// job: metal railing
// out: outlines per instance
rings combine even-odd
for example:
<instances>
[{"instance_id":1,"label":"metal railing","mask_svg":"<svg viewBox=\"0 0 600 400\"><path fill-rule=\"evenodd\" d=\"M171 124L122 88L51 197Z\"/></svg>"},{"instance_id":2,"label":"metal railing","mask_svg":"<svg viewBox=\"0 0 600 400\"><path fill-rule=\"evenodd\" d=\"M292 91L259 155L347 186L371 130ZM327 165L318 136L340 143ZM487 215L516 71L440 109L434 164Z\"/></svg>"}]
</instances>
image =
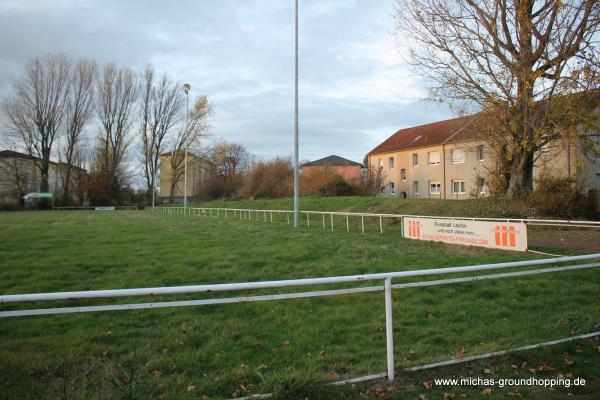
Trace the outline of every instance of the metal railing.
<instances>
[{"instance_id":1,"label":"metal railing","mask_svg":"<svg viewBox=\"0 0 600 400\"><path fill-rule=\"evenodd\" d=\"M105 209L110 208L116 210L136 210L139 208L135 205L125 206L70 206L54 207L51 209L59 211L81 211L101 209Z\"/></svg>"},{"instance_id":2,"label":"metal railing","mask_svg":"<svg viewBox=\"0 0 600 400\"><path fill-rule=\"evenodd\" d=\"M386 377L393 382L395 375L393 347L394 348L392 302L392 290L419 287L441 285L557 272L587 269L600 267L600 254L585 255L555 258L469 266L427 269L354 275L268 281L161 287L43 293L0 295L0 305L29 302L44 302L66 300L110 298L122 298L140 296L151 296L222 292L324 285L373 281L383 281L383 286L358 287L329 290L222 298L141 303L10 310L0 312L0 318L111 311L239 303L329 296L365 292L384 291L386 324L387 373L372 375L351 380L354 381ZM505 270L534 266L546 266L542 268L444 279L392 284L393 279L431 276L494 270ZM562 343L568 339L548 342L550 344ZM431 365L449 365L447 361ZM527 349L540 345L530 345L522 348ZM600 334L596 332L581 337ZM585 261L589 263L578 264Z\"/></svg>"},{"instance_id":3,"label":"metal railing","mask_svg":"<svg viewBox=\"0 0 600 400\"><path fill-rule=\"evenodd\" d=\"M463 217L434 216L403 214L377 213L348 212L342 211L317 211L303 210L299 213L304 216L307 228L311 226L311 215L313 216L312 223L322 225L322 228L334 230L334 216L345 218L345 229L350 232L350 218L360 218L361 232L365 234L365 218L370 218L378 220L379 233L384 234L384 220L396 220L400 222L401 233L403 228L403 218L422 218L456 220L511 222L524 223L530 226L550 226L584 228L600 228L600 221L569 220L522 218L497 218ZM256 209L234 208L190 207L157 207L153 208L146 208L147 211L161 212L170 214L221 217L227 218L231 217L243 220L253 220L265 222L274 222L273 215L285 215L287 224L291 223L292 210ZM318 217L316 221L314 215Z\"/></svg>"}]
</instances>

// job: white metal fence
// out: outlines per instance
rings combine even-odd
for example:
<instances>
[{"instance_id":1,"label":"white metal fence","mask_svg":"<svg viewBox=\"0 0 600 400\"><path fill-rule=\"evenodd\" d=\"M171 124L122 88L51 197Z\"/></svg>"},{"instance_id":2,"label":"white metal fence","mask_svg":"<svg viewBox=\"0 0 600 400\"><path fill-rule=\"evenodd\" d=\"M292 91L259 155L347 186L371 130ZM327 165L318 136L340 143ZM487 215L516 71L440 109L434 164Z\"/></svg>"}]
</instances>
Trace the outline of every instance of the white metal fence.
<instances>
[{"instance_id":1,"label":"white metal fence","mask_svg":"<svg viewBox=\"0 0 600 400\"><path fill-rule=\"evenodd\" d=\"M102 305L8 310L0 311L0 318L110 311L223 304L305 298L367 292L384 291L386 326L387 372L338 382L343 383L386 377L392 382L395 376L392 301L392 290L494 279L587 269L600 267L600 254L585 255L482 265L402 271L356 275L269 281L162 287L82 291L23 294L9 294L0 296L0 305L3 309L9 304L29 302L47 302L65 300L113 298L223 292L295 287L300 287L372 281L382 281L384 286L355 287L329 290L207 299ZM582 335L483 355L467 357L463 359L444 361L424 366L407 368L403 370L416 370L450 364L548 345L600 335L600 331ZM393 279L497 270L508 270L535 266L543 266L543 268L432 280L392 284Z\"/></svg>"},{"instance_id":2,"label":"white metal fence","mask_svg":"<svg viewBox=\"0 0 600 400\"><path fill-rule=\"evenodd\" d=\"M600 229L600 221L567 220L522 218L486 218L431 216L381 213L364 213L337 211L311 211L305 210L300 212L303 222L309 228L316 225L333 231L335 226L341 226L349 232L351 228L351 221L359 221L361 234L365 233L366 222L370 220L372 225L374 220L378 230L382 235L384 231L384 221L399 222L401 234L403 227L403 218L429 218L453 220L510 222L524 223L530 226L547 226L581 228L591 228ZM188 207L157 207L155 208L146 208L147 211L159 212L178 215L203 216L233 218L266 222L273 222L278 219L290 225L293 221L293 210L254 209L234 208Z\"/></svg>"},{"instance_id":3,"label":"white metal fence","mask_svg":"<svg viewBox=\"0 0 600 400\"><path fill-rule=\"evenodd\" d=\"M122 206L71 206L53 207L53 210L60 211L92 211L96 210L100 211L102 210L107 211L108 209L121 210L130 211L138 209L136 205Z\"/></svg>"}]
</instances>

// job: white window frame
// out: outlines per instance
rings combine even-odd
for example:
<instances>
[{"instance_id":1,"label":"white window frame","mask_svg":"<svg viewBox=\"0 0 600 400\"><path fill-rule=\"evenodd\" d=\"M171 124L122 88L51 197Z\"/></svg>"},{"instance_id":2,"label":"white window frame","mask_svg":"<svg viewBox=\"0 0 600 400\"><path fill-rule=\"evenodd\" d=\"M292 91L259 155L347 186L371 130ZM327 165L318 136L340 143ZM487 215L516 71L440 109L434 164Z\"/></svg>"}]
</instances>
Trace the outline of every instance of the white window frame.
<instances>
[{"instance_id":1,"label":"white window frame","mask_svg":"<svg viewBox=\"0 0 600 400\"><path fill-rule=\"evenodd\" d=\"M419 181L413 181L413 195L417 196L420 195ZM416 191L415 189L416 186Z\"/></svg>"},{"instance_id":2,"label":"white window frame","mask_svg":"<svg viewBox=\"0 0 600 400\"><path fill-rule=\"evenodd\" d=\"M405 182L407 180L406 177L406 169L402 168L400 172L400 176L401 180Z\"/></svg>"},{"instance_id":3,"label":"white window frame","mask_svg":"<svg viewBox=\"0 0 600 400\"><path fill-rule=\"evenodd\" d=\"M388 166L389 170L393 170L394 168L395 161L394 157L389 157L388 160Z\"/></svg>"},{"instance_id":4,"label":"white window frame","mask_svg":"<svg viewBox=\"0 0 600 400\"><path fill-rule=\"evenodd\" d=\"M433 152L428 152L428 164L431 165L439 165L441 162L441 156L439 151L431 151ZM431 155L433 154L437 154L437 162L432 162L431 159Z\"/></svg>"},{"instance_id":5,"label":"white window frame","mask_svg":"<svg viewBox=\"0 0 600 400\"><path fill-rule=\"evenodd\" d=\"M452 149L452 163L455 164L464 164L465 162L465 153L464 149L460 148L456 148L458 149ZM462 153L462 159L459 159L455 158L455 155L458 151L458 154Z\"/></svg>"},{"instance_id":6,"label":"white window frame","mask_svg":"<svg viewBox=\"0 0 600 400\"><path fill-rule=\"evenodd\" d=\"M384 169L383 162L383 161L380 157L378 160L380 170L383 170Z\"/></svg>"},{"instance_id":7,"label":"white window frame","mask_svg":"<svg viewBox=\"0 0 600 400\"><path fill-rule=\"evenodd\" d=\"M395 183L393 182L389 182L390 194L395 194Z\"/></svg>"},{"instance_id":8,"label":"white window frame","mask_svg":"<svg viewBox=\"0 0 600 400\"><path fill-rule=\"evenodd\" d=\"M455 194L466 194L466 185L464 180L453 180L452 183L452 193ZM462 191L459 191L457 192L455 189L455 184L457 184L458 183L460 187L461 185L462 187ZM461 189L459 186L459 189L459 190Z\"/></svg>"},{"instance_id":9,"label":"white window frame","mask_svg":"<svg viewBox=\"0 0 600 400\"><path fill-rule=\"evenodd\" d=\"M478 161L485 161L485 146L483 145L478 145L476 149L477 157Z\"/></svg>"},{"instance_id":10,"label":"white window frame","mask_svg":"<svg viewBox=\"0 0 600 400\"><path fill-rule=\"evenodd\" d=\"M441 193L441 182L439 181L430 181L429 184L429 194L436 195L440 195ZM432 191L432 188L434 184L437 189L437 191Z\"/></svg>"},{"instance_id":11,"label":"white window frame","mask_svg":"<svg viewBox=\"0 0 600 400\"><path fill-rule=\"evenodd\" d=\"M414 167L418 167L419 163L418 157L418 153L412 153L411 159L412 161L412 166Z\"/></svg>"}]
</instances>

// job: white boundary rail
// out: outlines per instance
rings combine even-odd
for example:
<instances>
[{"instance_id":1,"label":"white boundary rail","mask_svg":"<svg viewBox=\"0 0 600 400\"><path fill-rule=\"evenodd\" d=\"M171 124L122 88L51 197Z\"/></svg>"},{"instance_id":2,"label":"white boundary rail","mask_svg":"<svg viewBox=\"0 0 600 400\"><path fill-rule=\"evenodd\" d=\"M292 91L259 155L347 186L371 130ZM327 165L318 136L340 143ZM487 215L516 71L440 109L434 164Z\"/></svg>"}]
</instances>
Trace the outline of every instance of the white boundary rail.
<instances>
[{"instance_id":1,"label":"white boundary rail","mask_svg":"<svg viewBox=\"0 0 600 400\"><path fill-rule=\"evenodd\" d=\"M360 218L361 226L361 232L365 234L365 218L373 218L378 219L380 233L383 234L383 219L399 220L401 231L403 224L403 218L429 218L453 220L516 222L524 223L531 226L547 226L589 228L600 228L600 221L565 220L549 219L517 218L485 218L463 217L429 216L402 214L386 214L333 211L309 211L305 210L300 212L305 218L307 227L311 226L311 215L322 218L313 219L313 225L316 223L322 225L323 229L329 229L334 230L334 216L345 217L345 229L350 232L350 217ZM199 207L188 207L186 211L181 207L157 207L153 208L148 208L144 210L170 214L219 217L229 218L233 217L243 220L252 220L266 222L274 222L273 215L286 215L286 222L290 224L290 216L294 211L288 210L225 208Z\"/></svg>"},{"instance_id":2,"label":"white boundary rail","mask_svg":"<svg viewBox=\"0 0 600 400\"><path fill-rule=\"evenodd\" d=\"M136 205L132 205L134 206L71 206L57 207L53 207L53 210L62 211L84 211L89 210L93 211L97 208L114 208L114 210L136 210L138 209Z\"/></svg>"},{"instance_id":3,"label":"white boundary rail","mask_svg":"<svg viewBox=\"0 0 600 400\"><path fill-rule=\"evenodd\" d=\"M304 298L364 292L384 291L386 323L387 372L351 380L355 381L387 377L390 382L394 380L395 374L393 350L393 333L392 290L406 288L449 284L556 272L600 267L600 253L586 255L480 265L355 275L269 281L182 286L122 289L3 295L0 296L0 305L25 302L107 298L120 298L138 296L148 296L219 292L308 286L370 281L383 281L384 286L363 287L318 291L238 297L145 303L33 309L0 311L0 318L108 311L207 305ZM392 285L392 279L509 269L533 266L547 266L544 268L435 280L422 281ZM563 343L567 338L542 344L526 346L522 349L534 348L544 345ZM421 369L458 362L451 360L419 367ZM514 349L502 352L488 353L494 355L518 350ZM595 332L580 337L594 336L600 333ZM491 355L481 355L474 358ZM589 263L579 264L584 261Z\"/></svg>"}]
</instances>

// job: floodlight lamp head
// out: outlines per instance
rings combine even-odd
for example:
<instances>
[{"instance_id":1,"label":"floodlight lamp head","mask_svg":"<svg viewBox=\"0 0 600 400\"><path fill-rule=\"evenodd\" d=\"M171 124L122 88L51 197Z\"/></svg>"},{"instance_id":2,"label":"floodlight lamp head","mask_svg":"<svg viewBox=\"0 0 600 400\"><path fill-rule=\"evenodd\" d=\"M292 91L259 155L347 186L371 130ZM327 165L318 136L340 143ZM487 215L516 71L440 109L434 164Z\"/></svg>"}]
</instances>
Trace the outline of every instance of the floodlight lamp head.
<instances>
[{"instance_id":1,"label":"floodlight lamp head","mask_svg":"<svg viewBox=\"0 0 600 400\"><path fill-rule=\"evenodd\" d=\"M188 94L191 89L191 85L187 83L183 85L183 87L185 94Z\"/></svg>"}]
</instances>

